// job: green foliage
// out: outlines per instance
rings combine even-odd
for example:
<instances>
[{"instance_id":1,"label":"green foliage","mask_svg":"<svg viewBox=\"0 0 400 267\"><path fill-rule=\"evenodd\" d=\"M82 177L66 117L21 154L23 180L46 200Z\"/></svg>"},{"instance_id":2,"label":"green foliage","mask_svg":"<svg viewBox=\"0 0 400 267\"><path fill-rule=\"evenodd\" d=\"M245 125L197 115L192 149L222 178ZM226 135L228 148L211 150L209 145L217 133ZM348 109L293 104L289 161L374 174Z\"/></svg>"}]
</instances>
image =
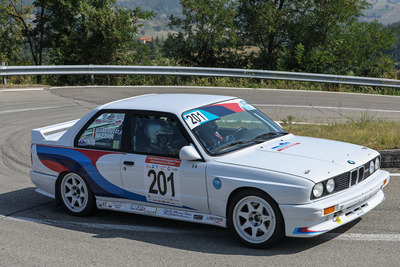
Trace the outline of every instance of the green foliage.
<instances>
[{"instance_id":1,"label":"green foliage","mask_svg":"<svg viewBox=\"0 0 400 267\"><path fill-rule=\"evenodd\" d=\"M389 57L383 55L382 50L390 48L396 41L394 37L394 31L386 29L381 29L381 25L376 21L369 23L357 21L368 6L367 1L340 0L336 1L324 0L316 0L312 1L302 0L291 1L283 0L276 1L260 0L239 0L238 13L236 24L246 42L259 47L259 51L253 52L251 56L252 68L261 69L275 69L279 70L337 74L345 75L352 74L358 76L382 77L383 73L393 71L393 65Z\"/></svg>"},{"instance_id":2,"label":"green foliage","mask_svg":"<svg viewBox=\"0 0 400 267\"><path fill-rule=\"evenodd\" d=\"M400 70L400 27L400 21L389 25L388 24L388 28L397 32L396 37L398 41L392 49L386 50L383 53L387 55L392 59L393 59L394 63L396 69Z\"/></svg>"},{"instance_id":3,"label":"green foliage","mask_svg":"<svg viewBox=\"0 0 400 267\"><path fill-rule=\"evenodd\" d=\"M137 64L141 61L148 61L146 48L138 45L135 37L141 24L138 24L138 20L147 19L154 17L155 13L137 8L133 10L125 10L124 8L116 6L116 0L62 0L58 1L46 0L35 0L35 6L46 11L42 17L39 17L38 24L43 23L43 31L47 38L42 45L49 50L49 56L51 64L62 65L86 65L90 64L99 65L128 65ZM69 77L61 76L57 82L59 84L67 84L79 82L80 77Z\"/></svg>"},{"instance_id":4,"label":"green foliage","mask_svg":"<svg viewBox=\"0 0 400 267\"><path fill-rule=\"evenodd\" d=\"M233 22L236 14L236 3L229 0L216 0L212 1L206 0L181 0L180 2L183 8L183 12L184 18L179 18L171 14L169 25L169 29L178 29L178 34L169 34L163 48L164 53L169 57L174 58L179 64L203 67L238 67L242 66L235 50L238 46L240 40L238 36Z\"/></svg>"},{"instance_id":5,"label":"green foliage","mask_svg":"<svg viewBox=\"0 0 400 267\"><path fill-rule=\"evenodd\" d=\"M32 8L22 7L18 1L12 1L0 0L0 62L6 62L10 65L18 65L22 63L18 54L22 49L24 33L23 25L21 19L26 19L31 11Z\"/></svg>"},{"instance_id":6,"label":"green foliage","mask_svg":"<svg viewBox=\"0 0 400 267\"><path fill-rule=\"evenodd\" d=\"M271 1L267 0L205 1L181 0L185 18L178 18L171 16L170 28L179 30L178 34L170 34L164 46L164 51L166 55L175 59L179 64L186 65L209 67L232 67L320 73L374 77L382 77L388 73L393 73L393 61L388 57L381 52L395 45L395 31L390 29L384 29L376 20L369 23L359 21L363 11L369 6L368 1L340 0L336 1L326 0L288 0ZM243 52L245 45L256 46L259 48L248 53Z\"/></svg>"}]
</instances>

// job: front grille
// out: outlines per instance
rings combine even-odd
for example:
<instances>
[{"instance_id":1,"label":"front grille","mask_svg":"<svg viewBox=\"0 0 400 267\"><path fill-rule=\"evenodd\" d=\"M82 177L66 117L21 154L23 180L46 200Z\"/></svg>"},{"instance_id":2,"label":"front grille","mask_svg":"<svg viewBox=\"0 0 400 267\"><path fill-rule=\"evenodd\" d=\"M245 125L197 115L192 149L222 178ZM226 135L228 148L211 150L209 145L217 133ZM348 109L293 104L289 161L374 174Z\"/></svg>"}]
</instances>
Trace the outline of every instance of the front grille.
<instances>
[{"instance_id":1,"label":"front grille","mask_svg":"<svg viewBox=\"0 0 400 267\"><path fill-rule=\"evenodd\" d=\"M329 179L326 180L322 182L324 187L324 191L321 197L337 192L344 190L357 185L358 183L362 182L366 179L371 175L369 171L369 169L371 161L377 162L376 161L377 157L372 160L362 165L355 168L348 172L332 177L335 181L335 188L332 193L327 192L326 188L326 184ZM311 199L315 199L315 198L312 192L311 195ZM381 162L380 156L378 156L379 158L379 162Z\"/></svg>"},{"instance_id":2,"label":"front grille","mask_svg":"<svg viewBox=\"0 0 400 267\"><path fill-rule=\"evenodd\" d=\"M336 186L335 187L335 192L341 191L353 186L363 181L369 177L370 175L369 169L371 160L370 162L369 160L368 162L348 172L339 175L332 178L336 180L335 181ZM375 159L372 160L375 161Z\"/></svg>"}]
</instances>

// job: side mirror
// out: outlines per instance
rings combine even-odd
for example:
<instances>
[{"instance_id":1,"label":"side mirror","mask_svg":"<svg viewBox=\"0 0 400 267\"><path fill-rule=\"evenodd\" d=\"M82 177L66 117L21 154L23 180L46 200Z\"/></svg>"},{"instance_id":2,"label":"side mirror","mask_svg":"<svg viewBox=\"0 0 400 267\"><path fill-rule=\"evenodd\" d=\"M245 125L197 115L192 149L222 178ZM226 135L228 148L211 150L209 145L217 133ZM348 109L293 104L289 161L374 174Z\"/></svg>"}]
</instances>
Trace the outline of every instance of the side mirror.
<instances>
[{"instance_id":1,"label":"side mirror","mask_svg":"<svg viewBox=\"0 0 400 267\"><path fill-rule=\"evenodd\" d=\"M179 158L182 160L194 161L195 160L202 160L202 158L194 147L192 145L190 146L186 146L182 147L179 153Z\"/></svg>"}]
</instances>

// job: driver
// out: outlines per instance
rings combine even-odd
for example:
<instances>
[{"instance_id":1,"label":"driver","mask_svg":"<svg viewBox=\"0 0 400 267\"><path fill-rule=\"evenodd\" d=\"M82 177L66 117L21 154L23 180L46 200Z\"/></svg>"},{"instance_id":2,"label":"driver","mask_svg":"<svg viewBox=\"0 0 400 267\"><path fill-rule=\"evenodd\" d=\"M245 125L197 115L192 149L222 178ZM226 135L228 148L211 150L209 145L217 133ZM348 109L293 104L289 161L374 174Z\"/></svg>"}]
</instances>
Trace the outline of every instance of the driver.
<instances>
[{"instance_id":1,"label":"driver","mask_svg":"<svg viewBox=\"0 0 400 267\"><path fill-rule=\"evenodd\" d=\"M175 154L173 150L169 144L169 138L173 133L173 131L169 125L163 121L157 122L151 122L146 125L144 131L148 142L148 146L144 148L148 152L152 152L162 154L168 154L173 155Z\"/></svg>"},{"instance_id":2,"label":"driver","mask_svg":"<svg viewBox=\"0 0 400 267\"><path fill-rule=\"evenodd\" d=\"M227 136L225 139L219 134L218 130L218 126L215 119L204 124L200 125L198 130L197 133L205 147L209 150L215 149L216 148L222 144L228 142L232 142L235 138L231 135Z\"/></svg>"}]
</instances>

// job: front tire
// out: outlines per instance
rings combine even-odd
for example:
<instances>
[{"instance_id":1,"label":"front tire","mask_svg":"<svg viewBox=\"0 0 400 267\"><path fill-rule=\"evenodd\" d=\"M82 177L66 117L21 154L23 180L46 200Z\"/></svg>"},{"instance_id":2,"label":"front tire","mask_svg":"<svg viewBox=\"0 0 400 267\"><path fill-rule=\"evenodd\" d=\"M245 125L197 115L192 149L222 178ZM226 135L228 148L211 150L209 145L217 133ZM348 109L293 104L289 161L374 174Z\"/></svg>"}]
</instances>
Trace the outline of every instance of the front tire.
<instances>
[{"instance_id":1,"label":"front tire","mask_svg":"<svg viewBox=\"0 0 400 267\"><path fill-rule=\"evenodd\" d=\"M284 222L283 217L276 202L269 196L263 192L256 190L245 190L236 195L231 202L228 209L228 219L230 228L243 244L249 247L256 248L265 248L275 244L283 238L284 234Z\"/></svg>"},{"instance_id":2,"label":"front tire","mask_svg":"<svg viewBox=\"0 0 400 267\"><path fill-rule=\"evenodd\" d=\"M63 204L67 209L70 213L76 216L86 216L94 212L96 209L94 196L89 186L86 181L82 177L75 173L69 173L64 176L61 179L59 186L60 197Z\"/></svg>"}]
</instances>

